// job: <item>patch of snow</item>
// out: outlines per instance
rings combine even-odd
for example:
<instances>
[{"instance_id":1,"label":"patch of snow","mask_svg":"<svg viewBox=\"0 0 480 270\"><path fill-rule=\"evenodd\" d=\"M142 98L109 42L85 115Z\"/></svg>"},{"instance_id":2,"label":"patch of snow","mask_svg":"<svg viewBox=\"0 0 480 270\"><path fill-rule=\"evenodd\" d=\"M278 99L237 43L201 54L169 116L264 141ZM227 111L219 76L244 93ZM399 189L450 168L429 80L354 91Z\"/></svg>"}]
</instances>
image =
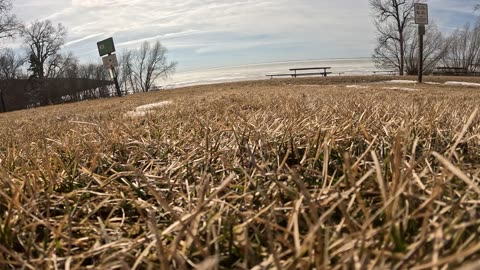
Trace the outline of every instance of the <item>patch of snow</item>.
<instances>
[{"instance_id":1,"label":"patch of snow","mask_svg":"<svg viewBox=\"0 0 480 270\"><path fill-rule=\"evenodd\" d=\"M391 83L404 84L402 83L406 84L417 83L417 81L413 80L389 80L391 81L387 81L387 83Z\"/></svg>"},{"instance_id":2,"label":"patch of snow","mask_svg":"<svg viewBox=\"0 0 480 270\"><path fill-rule=\"evenodd\" d=\"M425 84L432 85L442 85L442 83L434 82L425 82Z\"/></svg>"},{"instance_id":3,"label":"patch of snow","mask_svg":"<svg viewBox=\"0 0 480 270\"><path fill-rule=\"evenodd\" d=\"M389 90L394 90L409 91L419 91L416 89L411 88L399 87L385 87L382 89Z\"/></svg>"},{"instance_id":4,"label":"patch of snow","mask_svg":"<svg viewBox=\"0 0 480 270\"><path fill-rule=\"evenodd\" d=\"M172 101L163 101L161 102L148 104L140 106L135 108L134 111L150 111L154 109L164 107L173 103Z\"/></svg>"},{"instance_id":5,"label":"patch of snow","mask_svg":"<svg viewBox=\"0 0 480 270\"><path fill-rule=\"evenodd\" d=\"M473 86L480 87L480 84L478 83L463 82L453 81L449 81L445 82L445 85L460 86Z\"/></svg>"},{"instance_id":6,"label":"patch of snow","mask_svg":"<svg viewBox=\"0 0 480 270\"><path fill-rule=\"evenodd\" d=\"M369 86L354 85L347 85L346 88L361 89L367 89L368 87Z\"/></svg>"},{"instance_id":7,"label":"patch of snow","mask_svg":"<svg viewBox=\"0 0 480 270\"><path fill-rule=\"evenodd\" d=\"M164 107L173 103L172 101L163 101L161 102L148 104L136 107L133 111L128 111L130 112L125 113L125 116L132 117L142 117L146 115L150 112L155 109Z\"/></svg>"}]
</instances>

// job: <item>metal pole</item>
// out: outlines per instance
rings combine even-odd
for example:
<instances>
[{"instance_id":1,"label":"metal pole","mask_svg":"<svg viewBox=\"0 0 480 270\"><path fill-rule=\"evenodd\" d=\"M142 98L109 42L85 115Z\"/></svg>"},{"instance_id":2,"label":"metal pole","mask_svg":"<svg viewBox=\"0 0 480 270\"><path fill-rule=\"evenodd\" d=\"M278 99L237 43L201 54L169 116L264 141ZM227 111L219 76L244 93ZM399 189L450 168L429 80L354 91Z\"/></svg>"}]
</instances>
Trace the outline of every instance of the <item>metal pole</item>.
<instances>
[{"instance_id":1,"label":"metal pole","mask_svg":"<svg viewBox=\"0 0 480 270\"><path fill-rule=\"evenodd\" d=\"M418 82L421 83L423 82L423 49L424 51L423 37L425 33L425 25L419 25L419 55L418 74Z\"/></svg>"}]
</instances>

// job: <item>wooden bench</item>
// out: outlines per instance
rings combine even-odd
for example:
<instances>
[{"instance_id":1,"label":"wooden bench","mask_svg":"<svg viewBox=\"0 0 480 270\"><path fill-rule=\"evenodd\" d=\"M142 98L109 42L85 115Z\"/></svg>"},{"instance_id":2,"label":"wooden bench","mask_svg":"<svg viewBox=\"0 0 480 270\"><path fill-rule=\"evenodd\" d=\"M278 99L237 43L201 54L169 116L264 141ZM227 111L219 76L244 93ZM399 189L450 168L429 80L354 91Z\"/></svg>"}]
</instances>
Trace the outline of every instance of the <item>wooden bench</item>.
<instances>
[{"instance_id":1,"label":"wooden bench","mask_svg":"<svg viewBox=\"0 0 480 270\"><path fill-rule=\"evenodd\" d=\"M308 76L321 75L325 77L328 75L326 74L332 74L332 72L327 72L327 69L331 69L331 67L314 67L310 68L293 68L288 70L295 72L294 73L276 74L267 74L266 76L271 78L269 79L273 79L273 77L281 77L290 76L294 78L298 77L299 76ZM307 71L309 70L323 70L323 72L313 72L301 73L297 73L297 71Z\"/></svg>"},{"instance_id":2,"label":"wooden bench","mask_svg":"<svg viewBox=\"0 0 480 270\"><path fill-rule=\"evenodd\" d=\"M467 75L468 73L467 69L462 67L438 67L436 68L438 72L435 73L437 73L445 75Z\"/></svg>"},{"instance_id":3,"label":"wooden bench","mask_svg":"<svg viewBox=\"0 0 480 270\"><path fill-rule=\"evenodd\" d=\"M273 79L273 77L280 77L289 76L293 77L295 75L293 74L267 74L266 76L271 78L269 79Z\"/></svg>"},{"instance_id":4,"label":"wooden bench","mask_svg":"<svg viewBox=\"0 0 480 270\"><path fill-rule=\"evenodd\" d=\"M293 77L302 76L306 76L321 75L325 77L328 75L326 74L330 74L333 72L327 72L327 69L331 69L331 67L313 67L309 68L293 68L288 70L293 71L294 71ZM297 71L306 71L308 70L323 70L323 72L317 72L301 73L297 73Z\"/></svg>"},{"instance_id":5,"label":"wooden bench","mask_svg":"<svg viewBox=\"0 0 480 270\"><path fill-rule=\"evenodd\" d=\"M374 75L379 74L386 73L384 74L390 75L394 75L398 72L393 70L384 71L380 70L375 70L377 71L372 71L372 72Z\"/></svg>"}]
</instances>

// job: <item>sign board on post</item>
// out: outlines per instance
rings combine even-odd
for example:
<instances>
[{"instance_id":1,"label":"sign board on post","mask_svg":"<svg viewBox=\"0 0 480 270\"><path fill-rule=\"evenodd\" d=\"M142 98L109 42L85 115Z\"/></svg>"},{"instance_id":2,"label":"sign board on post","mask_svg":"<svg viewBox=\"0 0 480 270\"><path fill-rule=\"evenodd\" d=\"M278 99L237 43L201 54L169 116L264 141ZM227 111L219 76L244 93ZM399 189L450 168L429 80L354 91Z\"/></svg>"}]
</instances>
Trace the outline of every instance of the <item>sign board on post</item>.
<instances>
[{"instance_id":1,"label":"sign board on post","mask_svg":"<svg viewBox=\"0 0 480 270\"><path fill-rule=\"evenodd\" d=\"M414 9L415 17L415 24L426 25L427 25L429 20L428 15L428 5L426 4L419 3L415 3Z\"/></svg>"},{"instance_id":2,"label":"sign board on post","mask_svg":"<svg viewBox=\"0 0 480 270\"><path fill-rule=\"evenodd\" d=\"M97 45L100 56L108 55L114 52L115 52L115 47L114 45L113 38L108 38L108 39L98 42Z\"/></svg>"},{"instance_id":3,"label":"sign board on post","mask_svg":"<svg viewBox=\"0 0 480 270\"><path fill-rule=\"evenodd\" d=\"M117 59L116 54L112 54L115 52L115 48L113 40L113 38L108 38L97 43L98 50L104 66L106 68L110 71L113 76L114 81L118 96L121 97L122 93L119 85L117 75L115 71L115 67L119 65Z\"/></svg>"},{"instance_id":4,"label":"sign board on post","mask_svg":"<svg viewBox=\"0 0 480 270\"><path fill-rule=\"evenodd\" d=\"M425 34L425 27L428 23L428 5L426 4L419 3L415 3L414 9L415 17L415 23L418 24L419 41L419 45L418 68L418 82L422 84L423 78L423 51L424 49L423 38Z\"/></svg>"},{"instance_id":5,"label":"sign board on post","mask_svg":"<svg viewBox=\"0 0 480 270\"><path fill-rule=\"evenodd\" d=\"M111 69L118 66L118 61L115 53L110 55L106 56L102 58L103 64L105 68L110 69Z\"/></svg>"}]
</instances>

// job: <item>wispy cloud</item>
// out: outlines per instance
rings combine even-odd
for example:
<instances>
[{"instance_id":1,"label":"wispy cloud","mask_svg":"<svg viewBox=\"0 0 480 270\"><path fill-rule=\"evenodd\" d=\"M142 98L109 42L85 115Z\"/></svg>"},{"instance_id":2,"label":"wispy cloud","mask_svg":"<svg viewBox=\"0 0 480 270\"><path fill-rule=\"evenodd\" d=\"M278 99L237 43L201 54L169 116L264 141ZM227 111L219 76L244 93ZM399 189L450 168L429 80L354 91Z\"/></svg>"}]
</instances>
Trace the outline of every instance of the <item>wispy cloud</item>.
<instances>
[{"instance_id":1,"label":"wispy cloud","mask_svg":"<svg viewBox=\"0 0 480 270\"><path fill-rule=\"evenodd\" d=\"M148 0L73 0L69 1L49 0L16 0L14 3L16 12L26 21L48 18L56 22L62 22L69 31L69 38L65 47L88 61L98 60L96 49L96 41L113 36L118 48L136 48L144 41L159 40L170 49L171 57L181 61L181 67L192 67L217 64L224 65L245 63L249 61L257 62L300 58L319 58L369 56L375 43L375 33L372 24L371 11L367 0L338 0L334 1L314 0L239 0L166 0L162 1ZM470 9L475 5L476 0L430 0L432 15L442 29L454 28L474 11Z\"/></svg>"},{"instance_id":2,"label":"wispy cloud","mask_svg":"<svg viewBox=\"0 0 480 270\"><path fill-rule=\"evenodd\" d=\"M64 44L66 45L63 46L67 47L78 43L92 39L97 37L102 36L105 34L103 33L97 33L99 34L94 34L77 39L76 40L72 40Z\"/></svg>"}]
</instances>

